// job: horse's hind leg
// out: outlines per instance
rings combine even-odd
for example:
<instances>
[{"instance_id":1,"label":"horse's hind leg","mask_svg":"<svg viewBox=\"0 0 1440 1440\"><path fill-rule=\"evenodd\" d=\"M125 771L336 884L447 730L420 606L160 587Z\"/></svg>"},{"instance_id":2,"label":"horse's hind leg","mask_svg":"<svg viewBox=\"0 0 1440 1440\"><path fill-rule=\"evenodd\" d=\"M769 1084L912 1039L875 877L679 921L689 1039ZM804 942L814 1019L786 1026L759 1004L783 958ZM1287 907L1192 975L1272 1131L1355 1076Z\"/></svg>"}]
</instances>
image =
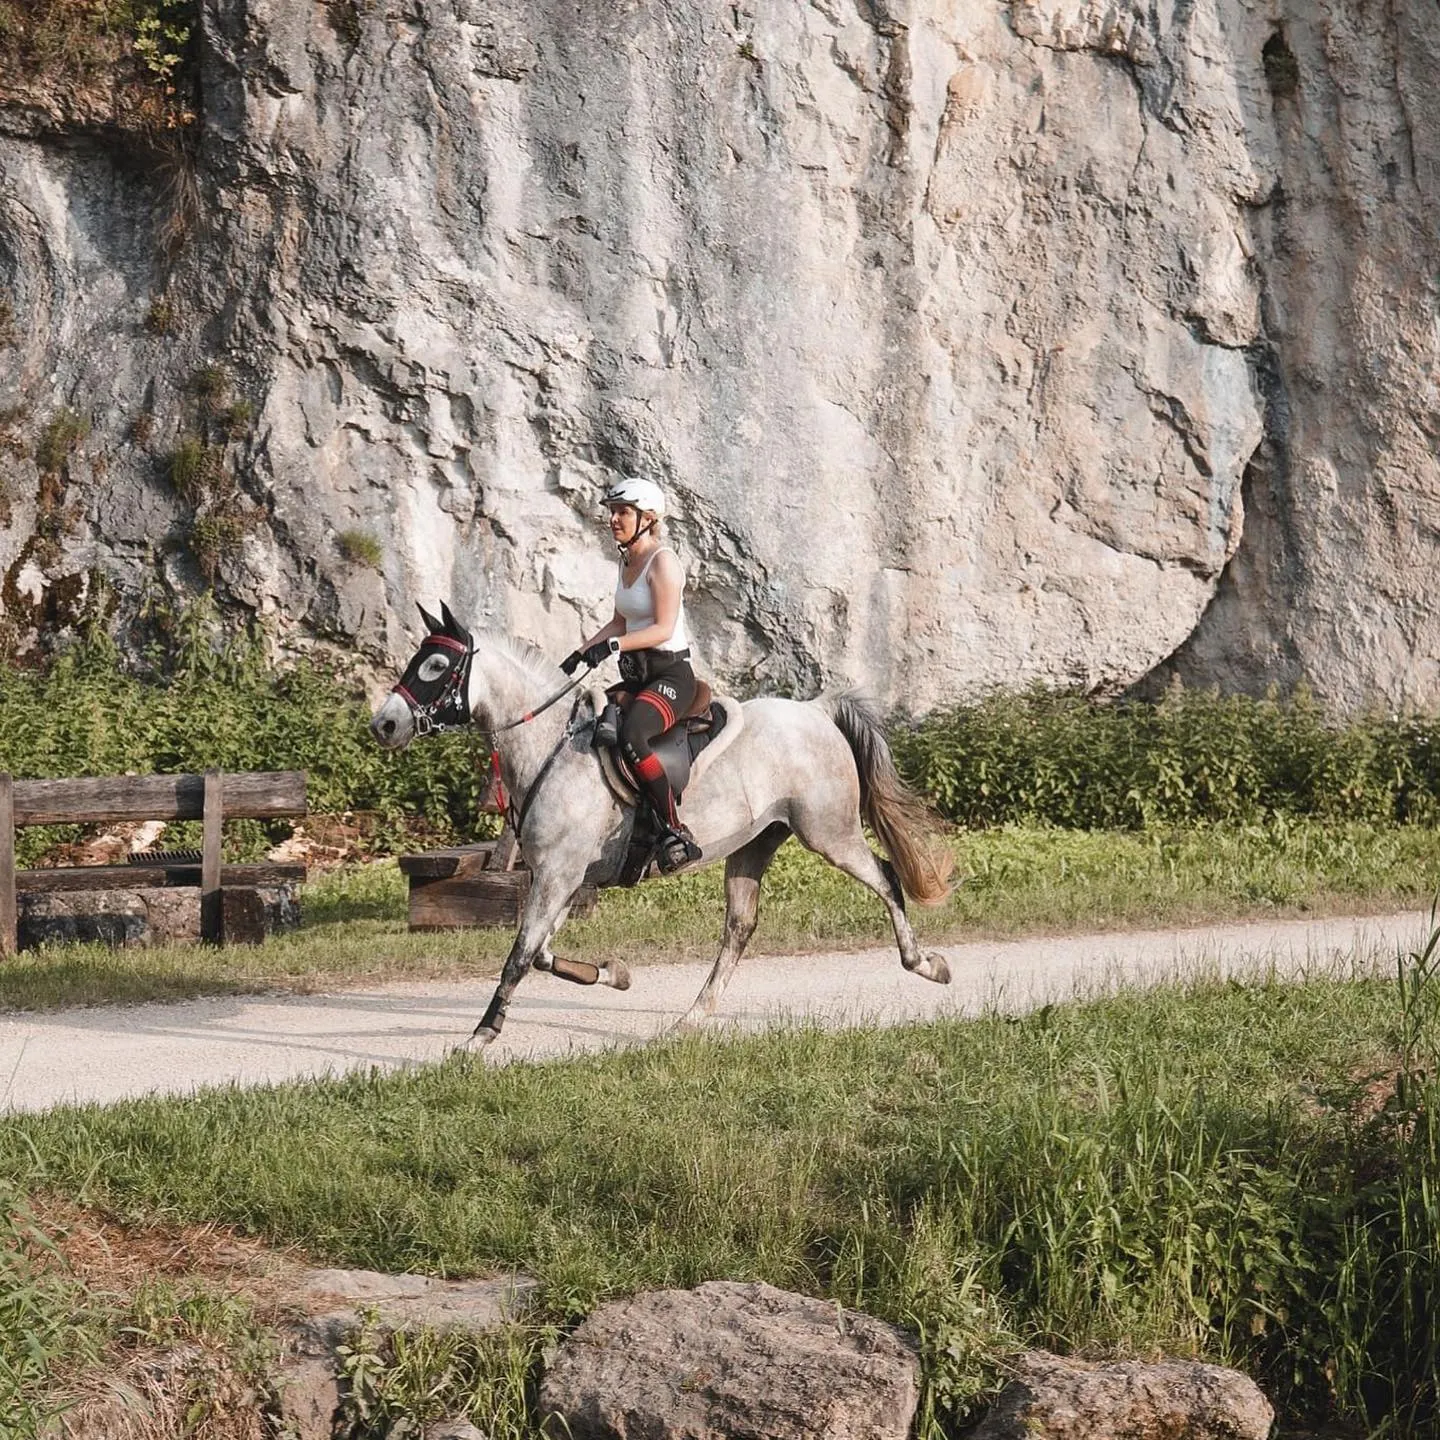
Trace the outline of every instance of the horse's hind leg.
<instances>
[{"instance_id":1,"label":"horse's hind leg","mask_svg":"<svg viewBox=\"0 0 1440 1440\"><path fill-rule=\"evenodd\" d=\"M776 822L730 856L726 862L726 895L727 905L723 943L711 972L690 1010L677 1023L679 1028L694 1025L713 1016L719 999L754 932L758 917L758 901L761 878L777 850L791 832L786 825Z\"/></svg>"},{"instance_id":2,"label":"horse's hind leg","mask_svg":"<svg viewBox=\"0 0 1440 1440\"><path fill-rule=\"evenodd\" d=\"M940 984L949 984L951 977L949 967L944 957L934 952L922 952L906 915L904 893L894 866L871 851L857 823L837 837L816 835L811 827L797 827L796 832L802 843L878 895L885 904L890 915L903 966L908 971Z\"/></svg>"}]
</instances>

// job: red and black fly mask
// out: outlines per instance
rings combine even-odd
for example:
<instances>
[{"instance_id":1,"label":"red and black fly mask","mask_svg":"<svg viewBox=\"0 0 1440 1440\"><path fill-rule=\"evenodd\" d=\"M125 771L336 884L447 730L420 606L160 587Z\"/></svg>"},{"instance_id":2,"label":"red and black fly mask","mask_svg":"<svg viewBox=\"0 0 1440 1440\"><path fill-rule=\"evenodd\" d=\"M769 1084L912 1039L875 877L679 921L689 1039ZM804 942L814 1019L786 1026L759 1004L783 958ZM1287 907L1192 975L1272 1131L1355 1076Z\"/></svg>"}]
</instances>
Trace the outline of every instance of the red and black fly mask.
<instances>
[{"instance_id":1,"label":"red and black fly mask","mask_svg":"<svg viewBox=\"0 0 1440 1440\"><path fill-rule=\"evenodd\" d=\"M407 703L413 718L416 737L468 727L473 722L468 703L468 683L474 652L473 638L442 602L440 619L431 615L421 605L420 614L429 632L392 691Z\"/></svg>"}]
</instances>

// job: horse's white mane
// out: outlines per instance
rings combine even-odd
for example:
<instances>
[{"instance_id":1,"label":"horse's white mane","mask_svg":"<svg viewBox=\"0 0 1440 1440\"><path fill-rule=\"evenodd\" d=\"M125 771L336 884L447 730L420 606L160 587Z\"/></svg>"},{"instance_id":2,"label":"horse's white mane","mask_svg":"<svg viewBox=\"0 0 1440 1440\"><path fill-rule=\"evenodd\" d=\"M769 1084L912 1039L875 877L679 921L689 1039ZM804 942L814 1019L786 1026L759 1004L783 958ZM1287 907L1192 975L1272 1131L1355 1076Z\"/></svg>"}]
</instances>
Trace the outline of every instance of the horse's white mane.
<instances>
[{"instance_id":1,"label":"horse's white mane","mask_svg":"<svg viewBox=\"0 0 1440 1440\"><path fill-rule=\"evenodd\" d=\"M552 685L560 673L557 663L549 658L536 646L525 640L510 636L501 636L492 641L495 647L514 659L531 679L542 685Z\"/></svg>"}]
</instances>

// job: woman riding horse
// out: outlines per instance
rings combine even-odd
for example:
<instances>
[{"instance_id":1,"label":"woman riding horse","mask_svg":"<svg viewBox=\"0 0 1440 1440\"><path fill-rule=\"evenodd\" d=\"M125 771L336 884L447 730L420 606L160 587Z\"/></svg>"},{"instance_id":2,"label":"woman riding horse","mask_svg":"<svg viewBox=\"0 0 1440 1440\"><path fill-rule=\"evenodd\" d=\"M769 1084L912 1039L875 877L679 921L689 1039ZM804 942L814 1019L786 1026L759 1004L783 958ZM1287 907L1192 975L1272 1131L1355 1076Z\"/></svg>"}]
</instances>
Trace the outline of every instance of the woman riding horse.
<instances>
[{"instance_id":1,"label":"woman riding horse","mask_svg":"<svg viewBox=\"0 0 1440 1440\"><path fill-rule=\"evenodd\" d=\"M651 750L652 742L686 714L696 695L683 602L685 574L674 551L660 542L660 526L667 507L663 491L653 481L628 477L607 491L602 500L609 511L610 530L621 556L612 618L560 664L571 675L581 663L597 666L618 643L622 684L614 689L630 696L616 736L616 717L608 707L597 728L597 739L618 738L623 757L642 786L660 835L656 863L665 874L703 858L690 830L680 821L673 789L659 760Z\"/></svg>"}]
</instances>

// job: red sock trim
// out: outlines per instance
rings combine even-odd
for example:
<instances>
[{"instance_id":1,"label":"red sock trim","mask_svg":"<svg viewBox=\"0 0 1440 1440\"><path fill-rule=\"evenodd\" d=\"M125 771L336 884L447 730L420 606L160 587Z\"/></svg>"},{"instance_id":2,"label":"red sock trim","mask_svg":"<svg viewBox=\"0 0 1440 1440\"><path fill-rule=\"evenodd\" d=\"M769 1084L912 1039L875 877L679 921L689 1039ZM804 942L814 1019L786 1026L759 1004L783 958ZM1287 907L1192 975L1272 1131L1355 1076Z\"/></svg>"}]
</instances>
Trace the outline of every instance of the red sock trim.
<instances>
[{"instance_id":1,"label":"red sock trim","mask_svg":"<svg viewBox=\"0 0 1440 1440\"><path fill-rule=\"evenodd\" d=\"M636 774L643 781L649 782L664 777L664 767L655 755L649 754L637 760L635 767Z\"/></svg>"}]
</instances>

